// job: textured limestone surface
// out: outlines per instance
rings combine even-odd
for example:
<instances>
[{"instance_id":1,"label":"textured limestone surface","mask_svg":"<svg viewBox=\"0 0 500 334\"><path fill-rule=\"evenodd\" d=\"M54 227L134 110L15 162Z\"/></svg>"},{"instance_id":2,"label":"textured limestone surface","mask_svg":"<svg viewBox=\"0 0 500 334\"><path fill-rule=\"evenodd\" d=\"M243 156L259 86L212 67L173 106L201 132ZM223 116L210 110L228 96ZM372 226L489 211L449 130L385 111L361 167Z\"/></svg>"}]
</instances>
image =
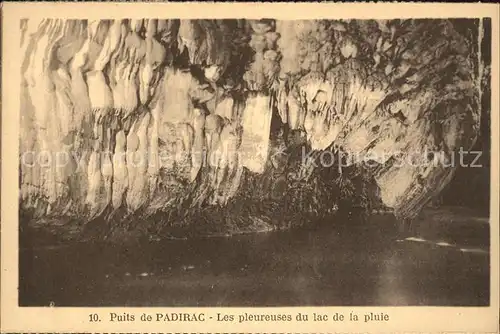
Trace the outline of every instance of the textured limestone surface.
<instances>
[{"instance_id":1,"label":"textured limestone surface","mask_svg":"<svg viewBox=\"0 0 500 334\"><path fill-rule=\"evenodd\" d=\"M24 224L60 231L61 235L78 237L86 227L92 226L100 238L136 230L145 235L189 234L185 227L194 225L201 234L238 233L289 227L294 220L309 221L351 204L389 208L400 218L411 218L451 180L456 169L435 161L442 159L449 161L461 150L467 150L474 144L479 130L482 67L478 53L481 33L480 21L470 21L465 32L452 20L321 20L317 21L237 20L94 20L31 19L22 22L22 62L20 164L20 208ZM342 165L324 162L327 157L347 157ZM414 154L424 162L407 163ZM440 154L423 154L429 150Z\"/></svg>"}]
</instances>

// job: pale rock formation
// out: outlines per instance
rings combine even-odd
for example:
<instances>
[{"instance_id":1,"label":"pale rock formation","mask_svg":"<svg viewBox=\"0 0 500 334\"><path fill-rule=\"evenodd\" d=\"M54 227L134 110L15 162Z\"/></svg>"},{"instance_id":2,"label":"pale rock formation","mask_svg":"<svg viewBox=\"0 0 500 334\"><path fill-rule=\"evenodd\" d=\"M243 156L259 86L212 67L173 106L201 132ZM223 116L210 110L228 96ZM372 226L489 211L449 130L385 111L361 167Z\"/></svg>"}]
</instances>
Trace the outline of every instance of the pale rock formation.
<instances>
[{"instance_id":1,"label":"pale rock formation","mask_svg":"<svg viewBox=\"0 0 500 334\"><path fill-rule=\"evenodd\" d=\"M368 157L379 164L373 171L378 190L373 190L383 203L401 217L412 217L452 179L455 169L436 165L415 166L396 164L395 158L407 159L411 151L428 149L441 151L450 159L460 148L469 149L475 141L478 129L481 66L473 55L472 41L460 34L449 20L435 21L435 32L419 20L402 20L397 22L357 21L193 20L61 20L23 21L22 62L20 201L22 210L32 210L35 220L46 216L76 218L86 221L106 216L106 210L151 214L159 210L193 212L206 205L223 208L245 196L265 196L276 186L285 184L282 196L302 198L310 191L328 201L336 180L314 180L315 167L308 169L309 190L300 191L292 187L302 167L291 158L301 144L315 152L330 151L350 154L349 166L359 166ZM313 198L307 210L318 213L311 205L336 206ZM59 166L50 159L56 154L68 161ZM276 151L284 156L276 159ZM278 201L274 206L286 205Z\"/></svg>"}]
</instances>

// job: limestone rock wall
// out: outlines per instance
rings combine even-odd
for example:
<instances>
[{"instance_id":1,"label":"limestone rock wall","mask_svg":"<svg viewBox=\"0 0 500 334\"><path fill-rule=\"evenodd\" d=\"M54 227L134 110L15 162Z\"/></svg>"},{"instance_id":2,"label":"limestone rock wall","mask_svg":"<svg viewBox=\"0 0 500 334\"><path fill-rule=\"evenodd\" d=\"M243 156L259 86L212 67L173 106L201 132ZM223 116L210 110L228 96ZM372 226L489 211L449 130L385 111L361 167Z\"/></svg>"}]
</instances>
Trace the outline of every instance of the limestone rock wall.
<instances>
[{"instance_id":1,"label":"limestone rock wall","mask_svg":"<svg viewBox=\"0 0 500 334\"><path fill-rule=\"evenodd\" d=\"M69 219L88 222L97 219L112 221L135 214L148 218L163 212L164 217L181 203L186 212L214 206L220 211L249 196L255 199L268 196L277 210L288 206L284 202L287 192L297 199L302 189L309 188L320 201L296 211L326 212L336 205L332 190L338 187L337 179L318 178L328 167L316 164L304 164L298 152L302 149L313 159L325 151L349 156L346 169L374 160L374 167L366 167L375 184L369 191L400 217L412 217L451 180L455 169L430 160L442 158L451 159L460 149L467 150L474 144L479 128L481 64L478 54L480 21L471 22L470 36L457 31L452 20L326 21L224 20L73 20L46 19L22 21L22 78L20 158L20 209L35 221L48 218ZM426 149L440 154L426 155L427 163L416 164L402 163L412 154ZM267 215L265 208L254 215Z\"/></svg>"}]
</instances>

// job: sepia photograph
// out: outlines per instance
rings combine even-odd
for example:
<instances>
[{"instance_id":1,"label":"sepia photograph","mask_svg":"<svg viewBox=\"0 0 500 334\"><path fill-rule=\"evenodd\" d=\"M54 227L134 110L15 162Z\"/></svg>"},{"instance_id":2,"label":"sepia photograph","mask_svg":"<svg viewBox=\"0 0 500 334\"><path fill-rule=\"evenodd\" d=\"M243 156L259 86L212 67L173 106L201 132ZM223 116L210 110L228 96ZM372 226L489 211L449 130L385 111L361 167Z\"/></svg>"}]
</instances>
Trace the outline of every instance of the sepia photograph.
<instances>
[{"instance_id":1,"label":"sepia photograph","mask_svg":"<svg viewBox=\"0 0 500 334\"><path fill-rule=\"evenodd\" d=\"M222 20L137 19L103 20L29 19L20 21L22 67L19 183L20 275L19 304L25 306L158 306L427 305L483 306L489 304L490 77L491 24L489 19L325 20L226 19Z\"/></svg>"},{"instance_id":2,"label":"sepia photograph","mask_svg":"<svg viewBox=\"0 0 500 334\"><path fill-rule=\"evenodd\" d=\"M25 15L16 20L8 47L17 48L13 72L20 75L8 99L19 101L1 114L13 113L17 124L4 125L2 164L15 165L7 178L2 166L2 199L10 197L11 206L2 205L2 220L14 229L16 273L9 269L17 287L11 302L19 310L88 308L81 320L86 323L147 321L148 314L132 313L126 308L157 308L149 322L288 323L301 320L301 313L280 312L283 307L371 307L358 315L362 323L390 321L384 307L460 307L486 309L497 306L497 288L491 261L498 261L492 234L499 233L492 187L497 186L492 116L497 111L491 99L498 94L498 84L492 90L493 71L498 71L494 37L499 19L484 16L410 17L406 15L342 17L284 17L275 9L249 16L239 10L222 17L176 15L162 10L113 15L110 8L85 17L57 14ZM356 322L352 312L320 314L315 311L304 320ZM10 161L4 155L6 147L16 153ZM2 251L5 257L6 233L2 227ZM259 308L277 311L272 316L257 312ZM121 309L99 314L97 307ZM214 312L199 313L196 308L214 308ZM6 220L5 210L18 221Z\"/></svg>"}]
</instances>

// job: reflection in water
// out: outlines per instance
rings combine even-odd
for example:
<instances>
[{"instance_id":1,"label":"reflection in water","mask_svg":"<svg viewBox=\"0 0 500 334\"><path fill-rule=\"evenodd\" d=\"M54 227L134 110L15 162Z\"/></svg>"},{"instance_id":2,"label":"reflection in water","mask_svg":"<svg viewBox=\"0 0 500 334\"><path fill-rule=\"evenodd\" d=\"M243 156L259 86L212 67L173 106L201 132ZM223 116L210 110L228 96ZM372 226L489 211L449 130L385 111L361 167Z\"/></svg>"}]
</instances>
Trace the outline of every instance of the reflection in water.
<instances>
[{"instance_id":1,"label":"reflection in water","mask_svg":"<svg viewBox=\"0 0 500 334\"><path fill-rule=\"evenodd\" d=\"M328 221L309 229L225 238L211 238L195 240L174 240L135 245L114 246L99 244L83 244L20 250L20 305L49 305L52 301L57 306L226 306L363 305L487 305L489 301L489 253L461 252L460 248L444 247L431 243L399 242L393 220L386 217L379 218L363 224L353 220L342 222ZM451 244L457 244L458 237L453 240L443 240ZM473 234L469 228L467 235L470 241ZM487 234L478 239L487 240Z\"/></svg>"},{"instance_id":2,"label":"reflection in water","mask_svg":"<svg viewBox=\"0 0 500 334\"><path fill-rule=\"evenodd\" d=\"M382 262L382 269L381 274L378 279L378 292L377 297L381 304L386 305L410 305L411 303L407 295L408 291L405 290L400 278L401 261L395 256L390 256L389 258Z\"/></svg>"}]
</instances>

